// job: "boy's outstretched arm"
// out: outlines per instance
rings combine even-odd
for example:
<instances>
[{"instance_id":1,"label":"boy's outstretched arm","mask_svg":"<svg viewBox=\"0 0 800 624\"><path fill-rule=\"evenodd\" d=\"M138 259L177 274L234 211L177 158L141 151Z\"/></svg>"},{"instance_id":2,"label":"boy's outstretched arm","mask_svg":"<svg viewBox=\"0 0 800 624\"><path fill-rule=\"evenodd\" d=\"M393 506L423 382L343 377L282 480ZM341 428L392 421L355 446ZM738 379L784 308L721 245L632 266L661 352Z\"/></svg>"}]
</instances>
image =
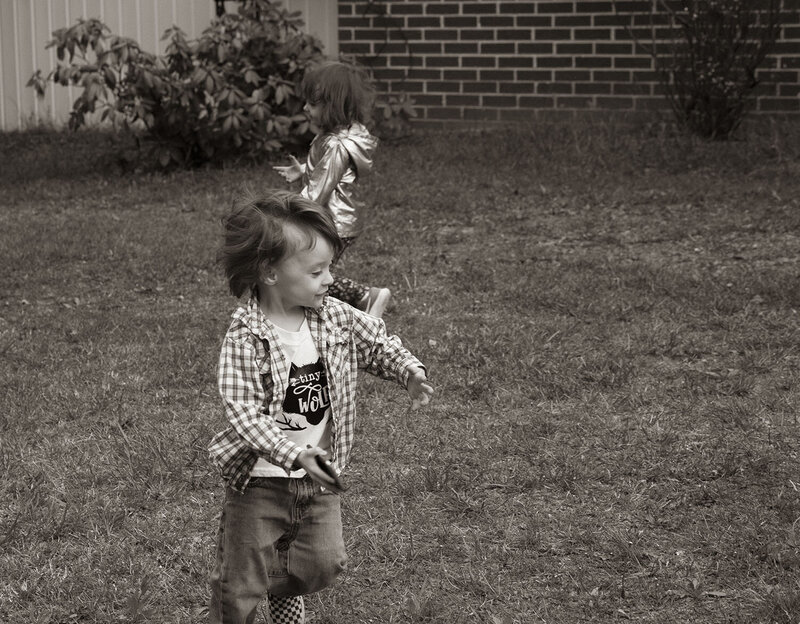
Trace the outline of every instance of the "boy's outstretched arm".
<instances>
[{"instance_id":1,"label":"boy's outstretched arm","mask_svg":"<svg viewBox=\"0 0 800 624\"><path fill-rule=\"evenodd\" d=\"M407 390L412 400L412 409L416 409L429 403L434 393L434 387L427 381L427 377L424 369L417 366L411 366L407 368L408 374Z\"/></svg>"},{"instance_id":2,"label":"boy's outstretched arm","mask_svg":"<svg viewBox=\"0 0 800 624\"><path fill-rule=\"evenodd\" d=\"M384 321L371 316L362 311L346 306L353 315L353 334L355 338L358 368L381 378L394 380L407 389L412 399L412 405L414 409L429 402L434 391L432 385L428 382L426 370L423 364L405 348L399 338L395 335L387 336Z\"/></svg>"}]
</instances>

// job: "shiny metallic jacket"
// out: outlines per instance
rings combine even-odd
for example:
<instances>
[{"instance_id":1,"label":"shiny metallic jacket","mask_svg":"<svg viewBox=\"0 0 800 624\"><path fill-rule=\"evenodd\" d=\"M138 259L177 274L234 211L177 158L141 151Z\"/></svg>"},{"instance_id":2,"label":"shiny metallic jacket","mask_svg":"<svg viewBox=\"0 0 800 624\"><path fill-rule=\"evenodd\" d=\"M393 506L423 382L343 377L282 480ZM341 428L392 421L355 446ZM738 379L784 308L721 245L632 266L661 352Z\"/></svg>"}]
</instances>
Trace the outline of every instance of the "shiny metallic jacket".
<instances>
[{"instance_id":1,"label":"shiny metallic jacket","mask_svg":"<svg viewBox=\"0 0 800 624\"><path fill-rule=\"evenodd\" d=\"M359 123L353 123L350 127L336 132L317 135L311 144L303 175L303 187L301 195L329 208L333 214L339 235L343 237L353 237L358 234L357 219L357 211L364 205L355 197L355 183L372 168L372 155L378 143L378 139L370 134L366 128Z\"/></svg>"}]
</instances>

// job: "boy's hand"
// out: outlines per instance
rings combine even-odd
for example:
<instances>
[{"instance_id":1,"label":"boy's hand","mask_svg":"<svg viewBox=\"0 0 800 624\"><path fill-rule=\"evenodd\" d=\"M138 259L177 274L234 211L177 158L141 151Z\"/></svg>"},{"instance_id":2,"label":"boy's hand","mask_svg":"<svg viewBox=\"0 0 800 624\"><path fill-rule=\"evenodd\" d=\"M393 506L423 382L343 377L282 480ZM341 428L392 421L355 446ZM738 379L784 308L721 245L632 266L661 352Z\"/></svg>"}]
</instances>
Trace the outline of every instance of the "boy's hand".
<instances>
[{"instance_id":1,"label":"boy's hand","mask_svg":"<svg viewBox=\"0 0 800 624\"><path fill-rule=\"evenodd\" d=\"M407 390L412 399L412 409L416 409L429 403L434 393L433 387L427 382L427 378L424 369L415 366L409 368L409 374L407 386Z\"/></svg>"},{"instance_id":2,"label":"boy's hand","mask_svg":"<svg viewBox=\"0 0 800 624\"><path fill-rule=\"evenodd\" d=\"M317 461L318 455L322 460L327 460L327 453L318 447L309 447L302 451L295 460L295 466L304 469L314 482L331 491L337 493L341 493L344 491L334 479L326 473L324 469L320 467Z\"/></svg>"},{"instance_id":3,"label":"boy's hand","mask_svg":"<svg viewBox=\"0 0 800 624\"><path fill-rule=\"evenodd\" d=\"M303 167L294 156L290 156L291 165L285 166L275 166L272 168L288 182L293 182L299 179L302 175L303 171Z\"/></svg>"}]
</instances>

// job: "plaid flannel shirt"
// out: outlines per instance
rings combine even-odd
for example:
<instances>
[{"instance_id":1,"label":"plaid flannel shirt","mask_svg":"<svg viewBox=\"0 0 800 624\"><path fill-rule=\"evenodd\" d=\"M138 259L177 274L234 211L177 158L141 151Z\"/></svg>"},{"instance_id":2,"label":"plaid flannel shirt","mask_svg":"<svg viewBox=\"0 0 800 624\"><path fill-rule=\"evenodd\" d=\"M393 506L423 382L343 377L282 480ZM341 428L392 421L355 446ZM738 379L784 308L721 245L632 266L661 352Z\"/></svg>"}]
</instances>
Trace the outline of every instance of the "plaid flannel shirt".
<instances>
[{"instance_id":1,"label":"plaid flannel shirt","mask_svg":"<svg viewBox=\"0 0 800 624\"><path fill-rule=\"evenodd\" d=\"M222 345L218 371L218 387L230 426L214 437L209 447L209 454L227 483L238 491L244 491L250 478L250 472L259 456L289 472L302 449L286 437L276 424L275 417L281 414L291 363L284 353L274 329L261 312L256 297L252 296L247 304L236 309ZM358 368L407 386L409 366L423 366L402 344L398 337L387 335L383 321L327 296L319 310L306 309L306 316L314 343L326 368L331 402L331 448L334 461L340 470L345 469L353 444L356 413L356 385Z\"/></svg>"}]
</instances>

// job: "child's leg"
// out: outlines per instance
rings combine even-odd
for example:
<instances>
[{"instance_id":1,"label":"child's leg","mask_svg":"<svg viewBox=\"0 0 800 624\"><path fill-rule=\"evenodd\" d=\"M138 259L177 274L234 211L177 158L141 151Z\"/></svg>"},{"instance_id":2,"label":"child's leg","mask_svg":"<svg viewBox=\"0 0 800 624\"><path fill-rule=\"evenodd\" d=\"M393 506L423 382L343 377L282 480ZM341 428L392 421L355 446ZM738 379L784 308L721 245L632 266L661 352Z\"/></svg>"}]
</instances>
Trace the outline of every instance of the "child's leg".
<instances>
[{"instance_id":1,"label":"child's leg","mask_svg":"<svg viewBox=\"0 0 800 624\"><path fill-rule=\"evenodd\" d=\"M364 297L355 307L366 312L371 315L377 318L382 318L384 312L388 309L391 296L391 291L387 288L382 288L370 287L367 293Z\"/></svg>"},{"instance_id":2,"label":"child's leg","mask_svg":"<svg viewBox=\"0 0 800 624\"><path fill-rule=\"evenodd\" d=\"M327 291L332 296L374 316L380 318L387 309L391 296L391 291L387 288L367 287L347 278L337 276Z\"/></svg>"},{"instance_id":3,"label":"child's leg","mask_svg":"<svg viewBox=\"0 0 800 624\"><path fill-rule=\"evenodd\" d=\"M216 565L210 576L211 592L209 619L213 624L252 623L255 619L257 606L268 591L279 597L297 596L316 591L332 583L345 566L346 558L341 531L341 515L338 496L332 494L320 495L309 479L254 479L243 494L227 489L219 535ZM303 525L309 522L320 523L313 532ZM311 540L309 533L318 534ZM303 622L302 616L293 621Z\"/></svg>"},{"instance_id":4,"label":"child's leg","mask_svg":"<svg viewBox=\"0 0 800 624\"><path fill-rule=\"evenodd\" d=\"M342 277L337 275L328 289L328 294L355 307L369 294L369 287L360 284L348 278Z\"/></svg>"},{"instance_id":5,"label":"child's leg","mask_svg":"<svg viewBox=\"0 0 800 624\"><path fill-rule=\"evenodd\" d=\"M209 608L209 622L215 624L248 623L254 622L257 606L264 596L268 586L268 572L272 564L268 546L277 539L287 521L285 502L273 498L271 507L267 489L250 487L242 495L227 487L225 493L225 500L218 533L217 554L215 566L210 575L211 597ZM267 517L268 513L271 517L272 523Z\"/></svg>"},{"instance_id":6,"label":"child's leg","mask_svg":"<svg viewBox=\"0 0 800 624\"><path fill-rule=\"evenodd\" d=\"M392 294L388 288L382 288L370 287L340 276L335 276L327 292L332 296L372 315L380 318L386 309ZM354 242L355 238L343 238L344 245L338 255L334 258L333 263L334 268L346 249Z\"/></svg>"},{"instance_id":7,"label":"child's leg","mask_svg":"<svg viewBox=\"0 0 800 624\"><path fill-rule=\"evenodd\" d=\"M368 288L349 279L337 276L334 276L334 281L329 287L328 294L355 307L360 300L368 293ZM331 269L335 270L343 254L349 246L353 243L355 239L351 237L342 237L342 247L332 261Z\"/></svg>"},{"instance_id":8,"label":"child's leg","mask_svg":"<svg viewBox=\"0 0 800 624\"><path fill-rule=\"evenodd\" d=\"M307 477L296 479L299 491L297 512L292 530L283 536L278 546L278 553L282 564L280 569L270 573L270 595L280 597L313 593L331 585L346 566L347 558L342 533L340 497L328 491L323 492Z\"/></svg>"}]
</instances>

